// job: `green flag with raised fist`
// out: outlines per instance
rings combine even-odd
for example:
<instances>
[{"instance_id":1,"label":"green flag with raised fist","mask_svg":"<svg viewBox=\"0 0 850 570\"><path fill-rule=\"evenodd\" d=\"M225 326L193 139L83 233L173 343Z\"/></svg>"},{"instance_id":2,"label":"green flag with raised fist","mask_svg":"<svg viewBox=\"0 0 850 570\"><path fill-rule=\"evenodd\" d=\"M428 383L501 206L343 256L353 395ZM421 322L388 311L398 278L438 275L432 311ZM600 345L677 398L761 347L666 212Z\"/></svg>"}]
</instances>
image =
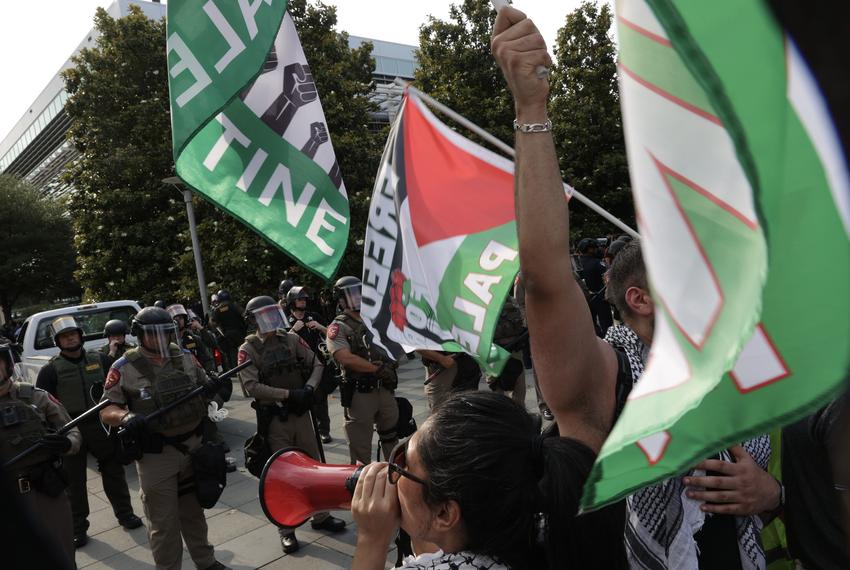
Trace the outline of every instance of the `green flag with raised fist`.
<instances>
[{"instance_id":1,"label":"green flag with raised fist","mask_svg":"<svg viewBox=\"0 0 850 570\"><path fill-rule=\"evenodd\" d=\"M349 204L310 67L305 58L285 0L173 0L168 3L168 64L174 158L177 174L188 186L256 231L303 266L328 280L335 274L346 246L350 224Z\"/></svg>"}]
</instances>

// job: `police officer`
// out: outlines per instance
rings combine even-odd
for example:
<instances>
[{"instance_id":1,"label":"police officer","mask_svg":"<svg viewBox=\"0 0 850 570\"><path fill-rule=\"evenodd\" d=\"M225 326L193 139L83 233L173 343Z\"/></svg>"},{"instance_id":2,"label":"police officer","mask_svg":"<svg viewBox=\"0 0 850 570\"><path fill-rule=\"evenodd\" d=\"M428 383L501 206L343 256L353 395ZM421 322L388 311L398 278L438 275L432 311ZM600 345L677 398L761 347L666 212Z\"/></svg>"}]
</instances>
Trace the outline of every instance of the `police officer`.
<instances>
[{"instance_id":1,"label":"police officer","mask_svg":"<svg viewBox=\"0 0 850 570\"><path fill-rule=\"evenodd\" d=\"M201 318L190 309L188 311L189 328L195 335L199 337L208 350L212 353L216 368L223 370L228 370L236 366L236 362L227 362L222 352L217 338L215 334L204 326ZM218 356L215 355L217 350Z\"/></svg>"},{"instance_id":2,"label":"police officer","mask_svg":"<svg viewBox=\"0 0 850 570\"><path fill-rule=\"evenodd\" d=\"M110 365L124 354L129 348L135 348L136 345L126 342L127 327L124 321L117 319L112 319L106 323L103 335L109 342L100 348L100 352L106 355L109 359Z\"/></svg>"},{"instance_id":3,"label":"police officer","mask_svg":"<svg viewBox=\"0 0 850 570\"><path fill-rule=\"evenodd\" d=\"M278 289L278 295L279 303L283 311L285 316L288 317L288 306L287 297L288 293L294 286L294 281L286 277L280 282Z\"/></svg>"},{"instance_id":4,"label":"police officer","mask_svg":"<svg viewBox=\"0 0 850 570\"><path fill-rule=\"evenodd\" d=\"M227 360L232 366L237 360L238 347L243 341L247 333L246 325L242 315L242 310L231 298L230 292L220 289L216 294L218 303L212 311L209 321L210 328L218 328L222 333L219 343L221 349ZM225 383L222 394L225 402L230 399L232 392L232 383Z\"/></svg>"},{"instance_id":5,"label":"police officer","mask_svg":"<svg viewBox=\"0 0 850 570\"><path fill-rule=\"evenodd\" d=\"M253 406L257 410L258 432L265 434L271 452L294 446L302 449L315 459L319 459L318 444L309 415L314 391L322 376L324 366L310 349L306 342L295 333L286 332L286 321L279 305L269 295L252 298L246 307L246 314L256 325L256 334L249 335L239 349L239 363L251 358L255 365L240 372L242 382L248 392L255 400ZM345 522L324 512L313 516L311 528L336 532L343 530ZM279 529L284 553L295 552L300 546L293 531L288 529Z\"/></svg>"},{"instance_id":6,"label":"police officer","mask_svg":"<svg viewBox=\"0 0 850 570\"><path fill-rule=\"evenodd\" d=\"M74 544L78 549L87 543L88 516L90 511L87 493L87 452L96 458L104 489L119 524L127 529L134 529L143 525L141 519L133 513L123 466L116 456L116 443L96 418L92 418L79 425L82 438L81 452L70 457L64 462L69 481L68 493L72 507L74 523ZM83 331L71 316L61 316L51 323L54 342L60 349L60 353L52 358L39 372L35 386L45 390L58 399L74 418L99 402L110 363L108 356L97 352L85 351L83 345Z\"/></svg>"},{"instance_id":7,"label":"police officer","mask_svg":"<svg viewBox=\"0 0 850 570\"><path fill-rule=\"evenodd\" d=\"M206 374L191 354L176 345L176 326L166 310L155 307L148 307L139 312L132 321L131 332L140 341L140 347L129 351L112 365L107 377L103 398L111 403L101 413L101 419L110 426L123 426L142 446L143 456L135 461L140 483L140 494L149 523L148 536L157 569L177 569L181 567L182 550L181 535L197 568L202 569L221 569L227 567L215 560L213 547L208 541L205 515L194 491L194 474L190 453L201 446L202 419L207 415L207 403L203 397L197 396L157 420L148 423L145 417L195 388L199 384L207 384Z\"/></svg>"},{"instance_id":8,"label":"police officer","mask_svg":"<svg viewBox=\"0 0 850 570\"><path fill-rule=\"evenodd\" d=\"M371 335L360 317L361 293L362 283L357 277L347 276L339 279L334 286L334 294L341 312L329 326L327 332L327 347L334 359L344 368L344 377L340 387L341 402L344 408L345 428L352 462L370 463L372 432L376 426L384 457L388 457L397 441L396 430L399 414L398 406L393 394L398 382L394 363L370 344Z\"/></svg>"},{"instance_id":9,"label":"police officer","mask_svg":"<svg viewBox=\"0 0 850 570\"><path fill-rule=\"evenodd\" d=\"M324 342L327 329L321 321L321 316L306 309L310 298L306 288L299 286L293 286L286 295L286 304L289 329L299 335L322 362L325 367L322 378L314 394L313 412L319 429L320 437L323 443L329 443L333 440L330 434L330 421L327 400L329 391L333 390L336 372L333 366L329 366L325 361L321 347Z\"/></svg>"},{"instance_id":10,"label":"police officer","mask_svg":"<svg viewBox=\"0 0 850 570\"><path fill-rule=\"evenodd\" d=\"M210 371L215 371L215 362L211 351L199 336L192 331L188 325L188 313L182 304L173 304L167 307L168 314L171 316L177 326L177 331L178 343L180 347L192 353L205 370Z\"/></svg>"},{"instance_id":11,"label":"police officer","mask_svg":"<svg viewBox=\"0 0 850 570\"><path fill-rule=\"evenodd\" d=\"M8 467L5 471L14 487L12 492L20 495L22 501L38 519L49 534L60 544L69 564L74 563L73 523L70 504L65 491L65 483L59 469L62 454L68 456L79 451L82 439L76 427L64 435L52 433L71 420L64 407L45 391L23 382L13 381L14 372L12 352L9 344L0 345L0 437L7 443L7 451L11 454L5 461L40 442L42 448Z\"/></svg>"}]
</instances>

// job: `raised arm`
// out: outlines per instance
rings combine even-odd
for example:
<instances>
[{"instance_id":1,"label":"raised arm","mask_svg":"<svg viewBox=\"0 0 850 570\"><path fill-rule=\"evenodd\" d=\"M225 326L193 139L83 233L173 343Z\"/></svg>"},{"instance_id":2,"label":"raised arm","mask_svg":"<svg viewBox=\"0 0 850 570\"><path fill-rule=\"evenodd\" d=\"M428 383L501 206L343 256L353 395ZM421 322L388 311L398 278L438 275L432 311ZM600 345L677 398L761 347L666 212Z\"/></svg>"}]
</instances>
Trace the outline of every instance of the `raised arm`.
<instances>
[{"instance_id":1,"label":"raised arm","mask_svg":"<svg viewBox=\"0 0 850 570\"><path fill-rule=\"evenodd\" d=\"M580 289L573 279L569 253L569 217L553 139L550 132L516 132L516 202L521 268L524 280L526 309L533 356L541 390L557 421L561 435L576 438L598 451L613 422L617 362L613 349L596 336L587 304ZM516 119L519 124L543 124L547 122L548 78L537 76L537 67L552 65L544 41L534 24L521 12L509 6L499 11L494 28L491 48L515 99Z\"/></svg>"}]
</instances>

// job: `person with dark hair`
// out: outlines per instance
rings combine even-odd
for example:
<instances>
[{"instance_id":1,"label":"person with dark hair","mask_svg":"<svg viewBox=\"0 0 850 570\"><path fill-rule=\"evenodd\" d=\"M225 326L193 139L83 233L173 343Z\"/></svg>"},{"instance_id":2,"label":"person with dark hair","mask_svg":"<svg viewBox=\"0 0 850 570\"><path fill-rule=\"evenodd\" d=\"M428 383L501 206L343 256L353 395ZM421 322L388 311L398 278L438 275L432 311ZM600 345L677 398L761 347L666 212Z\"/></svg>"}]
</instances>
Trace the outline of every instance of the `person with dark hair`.
<instances>
[{"instance_id":1,"label":"person with dark hair","mask_svg":"<svg viewBox=\"0 0 850 570\"><path fill-rule=\"evenodd\" d=\"M619 520L596 513L576 519L582 485L595 457L592 450L577 440L541 435L538 423L522 406L508 398L487 391L456 394L436 408L419 430L408 440L404 440L392 451L388 463L372 463L361 472L352 503L353 518L359 527L353 569L383 568L387 547L399 524L410 536L418 557L405 559L402 569L501 569L614 568L623 567L612 550L597 550L597 535L616 535L622 531Z\"/></svg>"},{"instance_id":2,"label":"person with dark hair","mask_svg":"<svg viewBox=\"0 0 850 570\"><path fill-rule=\"evenodd\" d=\"M519 253L526 289L526 311L535 366L542 392L552 411L562 437L580 442L597 453L625 403L625 398L642 373L654 332L654 303L647 286L639 244L624 248L616 257L609 278L609 296L620 309L625 325L609 328L604 340L596 336L592 317L582 291L569 276L572 268L569 253L569 214L547 111L549 80L537 74L537 67L551 64L542 36L523 13L509 6L498 11L491 48L514 97L516 113L516 200ZM780 486L765 470L770 451L766 436L733 448L697 465L697 469L718 472L709 476L674 477L629 496L625 542L630 565L634 568L761 568L765 559L758 540L759 514L772 512L780 502ZM595 538L599 551L616 547L617 536ZM579 481L588 475L583 465L574 466Z\"/></svg>"}]
</instances>

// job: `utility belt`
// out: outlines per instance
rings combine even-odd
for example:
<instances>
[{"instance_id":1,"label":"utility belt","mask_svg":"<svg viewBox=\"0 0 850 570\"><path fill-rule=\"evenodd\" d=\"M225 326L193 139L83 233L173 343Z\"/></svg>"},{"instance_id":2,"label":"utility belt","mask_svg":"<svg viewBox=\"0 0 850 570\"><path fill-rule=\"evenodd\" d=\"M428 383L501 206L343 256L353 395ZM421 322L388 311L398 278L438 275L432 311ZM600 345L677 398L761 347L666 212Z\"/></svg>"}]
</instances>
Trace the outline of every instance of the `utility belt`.
<instances>
[{"instance_id":1,"label":"utility belt","mask_svg":"<svg viewBox=\"0 0 850 570\"><path fill-rule=\"evenodd\" d=\"M67 474L61 467L62 463L60 459L55 461L48 461L32 467L26 472L12 478L17 492L22 495L28 494L34 491L40 492L51 497L55 497L61 494L68 486Z\"/></svg>"},{"instance_id":2,"label":"utility belt","mask_svg":"<svg viewBox=\"0 0 850 570\"><path fill-rule=\"evenodd\" d=\"M383 383L379 378L372 376L357 376L345 381L351 383L353 386L355 391L361 393L371 393L383 387Z\"/></svg>"},{"instance_id":3,"label":"utility belt","mask_svg":"<svg viewBox=\"0 0 850 570\"><path fill-rule=\"evenodd\" d=\"M267 437L268 428L273 418L277 417L283 422L287 421L289 416L289 411L287 402L281 402L277 404L260 404L256 400L251 403L251 407L256 411L258 431Z\"/></svg>"},{"instance_id":4,"label":"utility belt","mask_svg":"<svg viewBox=\"0 0 850 570\"><path fill-rule=\"evenodd\" d=\"M188 447L182 443L194 436L203 434L203 421L200 421L196 428L184 433L173 436L167 436L157 433L150 433L144 440L142 444L142 453L162 453L165 445L169 445L176 448L184 454L188 453Z\"/></svg>"}]
</instances>

